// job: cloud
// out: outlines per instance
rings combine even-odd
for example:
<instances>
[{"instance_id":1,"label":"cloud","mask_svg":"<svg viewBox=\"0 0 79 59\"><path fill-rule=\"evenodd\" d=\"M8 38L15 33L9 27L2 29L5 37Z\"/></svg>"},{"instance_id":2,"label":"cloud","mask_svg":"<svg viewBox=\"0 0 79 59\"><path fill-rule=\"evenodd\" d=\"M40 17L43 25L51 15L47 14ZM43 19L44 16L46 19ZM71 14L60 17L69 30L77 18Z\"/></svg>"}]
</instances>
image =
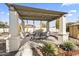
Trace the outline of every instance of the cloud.
<instances>
[{"instance_id":1,"label":"cloud","mask_svg":"<svg viewBox=\"0 0 79 59\"><path fill-rule=\"evenodd\" d=\"M9 16L9 13L6 14Z\"/></svg>"},{"instance_id":2,"label":"cloud","mask_svg":"<svg viewBox=\"0 0 79 59\"><path fill-rule=\"evenodd\" d=\"M75 3L62 3L62 6L68 6L73 4Z\"/></svg>"},{"instance_id":3,"label":"cloud","mask_svg":"<svg viewBox=\"0 0 79 59\"><path fill-rule=\"evenodd\" d=\"M65 16L72 16L74 14L68 14Z\"/></svg>"},{"instance_id":4,"label":"cloud","mask_svg":"<svg viewBox=\"0 0 79 59\"><path fill-rule=\"evenodd\" d=\"M4 15L9 16L9 13L6 13L2 11L0 11L0 15Z\"/></svg>"},{"instance_id":5,"label":"cloud","mask_svg":"<svg viewBox=\"0 0 79 59\"><path fill-rule=\"evenodd\" d=\"M66 16L68 16L69 17L74 15L77 11L78 10L70 10Z\"/></svg>"},{"instance_id":6,"label":"cloud","mask_svg":"<svg viewBox=\"0 0 79 59\"><path fill-rule=\"evenodd\" d=\"M4 12L2 11L0 11L0 15L4 14Z\"/></svg>"},{"instance_id":7,"label":"cloud","mask_svg":"<svg viewBox=\"0 0 79 59\"><path fill-rule=\"evenodd\" d=\"M70 10L69 13L76 13L78 11L76 10Z\"/></svg>"}]
</instances>

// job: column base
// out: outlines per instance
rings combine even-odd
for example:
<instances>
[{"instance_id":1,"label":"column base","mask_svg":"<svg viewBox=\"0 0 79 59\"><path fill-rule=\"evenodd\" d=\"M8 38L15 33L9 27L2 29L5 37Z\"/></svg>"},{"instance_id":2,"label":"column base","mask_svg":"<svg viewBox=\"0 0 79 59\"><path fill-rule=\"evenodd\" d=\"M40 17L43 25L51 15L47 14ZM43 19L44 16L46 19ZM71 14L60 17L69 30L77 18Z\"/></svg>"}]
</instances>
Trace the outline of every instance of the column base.
<instances>
[{"instance_id":1,"label":"column base","mask_svg":"<svg viewBox=\"0 0 79 59\"><path fill-rule=\"evenodd\" d=\"M20 37L15 37L17 36L13 37L10 37L8 41L8 48L9 46L8 50L9 48L8 52L15 51L17 51L19 48L21 39L20 41Z\"/></svg>"},{"instance_id":2,"label":"column base","mask_svg":"<svg viewBox=\"0 0 79 59\"><path fill-rule=\"evenodd\" d=\"M69 34L67 33L63 34L58 34L58 38L59 44L61 44L66 41L68 41L68 38Z\"/></svg>"}]
</instances>

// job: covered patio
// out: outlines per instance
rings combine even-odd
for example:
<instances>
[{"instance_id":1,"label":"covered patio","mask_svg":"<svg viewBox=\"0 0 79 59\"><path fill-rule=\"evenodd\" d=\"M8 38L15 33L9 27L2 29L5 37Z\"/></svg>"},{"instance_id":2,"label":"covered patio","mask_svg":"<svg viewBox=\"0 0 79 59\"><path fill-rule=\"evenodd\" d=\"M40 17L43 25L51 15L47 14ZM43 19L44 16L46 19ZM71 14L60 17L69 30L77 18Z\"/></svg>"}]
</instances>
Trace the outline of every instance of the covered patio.
<instances>
[{"instance_id":1,"label":"covered patio","mask_svg":"<svg viewBox=\"0 0 79 59\"><path fill-rule=\"evenodd\" d=\"M30 7L24 6L13 4L6 4L9 8L9 22L10 30L9 28L11 36L9 42L9 52L18 50L21 42L20 37L20 35L18 34L23 33L24 37L25 35L25 24L24 20L33 20L33 25L35 20L40 21L46 21L47 25L46 28L48 29L45 31L49 32L49 24L51 21L58 20L60 21L60 25L58 35L58 40L60 43L64 43L63 42L68 40L68 34L66 32L66 23L65 14L68 14L64 12L54 11L41 9ZM18 26L19 24L18 20L21 20L22 30L19 32ZM33 30L34 32L34 27ZM41 22L40 23L41 25Z\"/></svg>"}]
</instances>

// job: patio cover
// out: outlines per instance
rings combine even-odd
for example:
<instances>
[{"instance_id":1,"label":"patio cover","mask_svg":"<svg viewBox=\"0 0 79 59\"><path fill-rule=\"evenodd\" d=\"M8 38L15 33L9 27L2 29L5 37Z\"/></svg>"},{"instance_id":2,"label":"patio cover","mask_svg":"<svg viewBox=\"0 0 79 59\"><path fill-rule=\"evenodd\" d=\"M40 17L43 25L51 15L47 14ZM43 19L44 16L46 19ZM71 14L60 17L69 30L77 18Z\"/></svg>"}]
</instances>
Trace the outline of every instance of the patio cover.
<instances>
[{"instance_id":1,"label":"patio cover","mask_svg":"<svg viewBox=\"0 0 79 59\"><path fill-rule=\"evenodd\" d=\"M13 4L7 4L8 7L11 8L9 7L14 7L14 10L18 12L19 15L22 20L36 20L47 21L51 21L61 17L63 15L68 13L64 12L54 11L41 9L30 7L24 6Z\"/></svg>"}]
</instances>

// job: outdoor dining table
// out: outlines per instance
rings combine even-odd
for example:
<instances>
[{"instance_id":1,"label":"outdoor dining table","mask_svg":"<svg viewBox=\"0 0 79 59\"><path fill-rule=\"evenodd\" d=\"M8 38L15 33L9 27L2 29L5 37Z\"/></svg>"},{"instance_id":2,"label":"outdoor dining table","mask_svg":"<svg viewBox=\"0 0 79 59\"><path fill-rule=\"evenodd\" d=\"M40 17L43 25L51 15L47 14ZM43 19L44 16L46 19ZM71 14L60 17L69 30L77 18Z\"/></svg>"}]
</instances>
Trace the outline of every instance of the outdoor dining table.
<instances>
[{"instance_id":1,"label":"outdoor dining table","mask_svg":"<svg viewBox=\"0 0 79 59\"><path fill-rule=\"evenodd\" d=\"M33 39L38 40L42 39L46 39L47 35L47 33L46 32L42 32L40 33L33 33L32 36L33 34Z\"/></svg>"}]
</instances>

